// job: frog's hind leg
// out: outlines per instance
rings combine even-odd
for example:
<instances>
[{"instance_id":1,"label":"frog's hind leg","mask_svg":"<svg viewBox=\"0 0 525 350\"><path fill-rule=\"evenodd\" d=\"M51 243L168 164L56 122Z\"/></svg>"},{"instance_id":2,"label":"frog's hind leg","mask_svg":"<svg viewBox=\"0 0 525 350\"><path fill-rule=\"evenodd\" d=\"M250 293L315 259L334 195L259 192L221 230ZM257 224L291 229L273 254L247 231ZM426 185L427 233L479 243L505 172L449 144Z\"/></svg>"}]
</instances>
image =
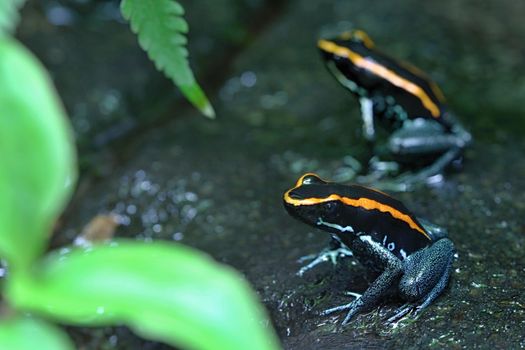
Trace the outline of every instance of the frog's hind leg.
<instances>
[{"instance_id":1,"label":"frog's hind leg","mask_svg":"<svg viewBox=\"0 0 525 350\"><path fill-rule=\"evenodd\" d=\"M405 190L409 190L418 185L426 183L431 177L442 174L445 168L461 155L462 149L457 147L455 147L446 152L430 165L414 173L410 173L399 176L388 184L388 182L384 184L393 188L393 189L398 188L402 191Z\"/></svg>"},{"instance_id":2,"label":"frog's hind leg","mask_svg":"<svg viewBox=\"0 0 525 350\"><path fill-rule=\"evenodd\" d=\"M378 183L377 187L385 190L402 191L410 190L419 184L423 184L436 175L442 174L445 168L454 161L460 157L463 150L472 141L472 137L463 127L458 124L452 128L452 132L447 132L443 126L437 123L418 118L418 119L406 121L402 128L393 133L388 142L388 148L393 155L404 158L417 157L435 154L441 154L438 158L433 161L433 163L414 173L407 173L399 176L395 179Z\"/></svg>"},{"instance_id":3,"label":"frog's hind leg","mask_svg":"<svg viewBox=\"0 0 525 350\"><path fill-rule=\"evenodd\" d=\"M444 169L460 155L462 151L460 147L451 149L441 156L432 164L415 173L406 173L398 176L390 180L381 180L369 175L360 177L359 182L372 185L377 189L385 191L402 192L410 191L417 187L426 183L433 177L442 173Z\"/></svg>"},{"instance_id":4,"label":"frog's hind leg","mask_svg":"<svg viewBox=\"0 0 525 350\"><path fill-rule=\"evenodd\" d=\"M325 315L340 311L348 310L347 314L341 325L346 325L353 317L362 310L368 309L377 304L383 296L387 293L388 289L392 286L402 273L402 269L399 263L394 265L386 269L368 288L362 295L350 303L325 310L320 314Z\"/></svg>"},{"instance_id":5,"label":"frog's hind leg","mask_svg":"<svg viewBox=\"0 0 525 350\"><path fill-rule=\"evenodd\" d=\"M381 265L387 266L384 270L360 297L347 304L335 307L324 311L321 315L325 315L344 310L347 310L347 314L341 325L347 324L358 312L368 309L378 304L381 299L388 291L399 279L403 273L403 263L394 255L389 251L384 252L375 245L371 247L381 254L377 257L382 261Z\"/></svg>"},{"instance_id":6,"label":"frog's hind leg","mask_svg":"<svg viewBox=\"0 0 525 350\"><path fill-rule=\"evenodd\" d=\"M430 305L443 291L447 285L451 273L455 250L452 242L446 238L442 238L429 247L415 253L405 260L404 274L399 285L399 293L410 302L397 309L393 316L388 319L387 322L394 322L412 311L414 316Z\"/></svg>"},{"instance_id":7,"label":"frog's hind leg","mask_svg":"<svg viewBox=\"0 0 525 350\"><path fill-rule=\"evenodd\" d=\"M427 296L423 300L420 304L416 303L406 303L395 311L394 315L387 319L386 323L391 323L396 321L400 319L406 315L411 312L415 318L421 311L427 307L440 295L447 285L450 275L452 263L453 258L449 258L449 267L445 269L443 274L438 282Z\"/></svg>"},{"instance_id":8,"label":"frog's hind leg","mask_svg":"<svg viewBox=\"0 0 525 350\"><path fill-rule=\"evenodd\" d=\"M430 292L424 299L422 303L416 308L415 312L416 314L420 312L431 304L443 291L446 287L451 274L453 259L453 255L448 258L447 265L443 272L442 276L438 282Z\"/></svg>"}]
</instances>

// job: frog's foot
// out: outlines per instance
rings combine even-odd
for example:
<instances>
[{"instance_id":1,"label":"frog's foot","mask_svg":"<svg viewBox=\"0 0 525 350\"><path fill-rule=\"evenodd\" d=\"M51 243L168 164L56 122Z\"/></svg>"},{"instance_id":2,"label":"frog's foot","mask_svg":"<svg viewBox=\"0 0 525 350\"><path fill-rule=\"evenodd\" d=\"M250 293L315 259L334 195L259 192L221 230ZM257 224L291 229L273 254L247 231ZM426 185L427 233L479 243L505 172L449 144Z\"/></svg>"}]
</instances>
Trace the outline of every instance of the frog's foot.
<instances>
[{"instance_id":1,"label":"frog's foot","mask_svg":"<svg viewBox=\"0 0 525 350\"><path fill-rule=\"evenodd\" d=\"M452 262L453 254L449 259L448 263L448 267L443 274L440 280L432 290L426 297L422 299L417 302L407 303L398 308L395 312L394 315L387 319L387 323L391 323L395 322L399 320L410 313L412 318L417 318L417 316L433 302L441 293L445 287L448 281L450 273L450 267Z\"/></svg>"},{"instance_id":2,"label":"frog's foot","mask_svg":"<svg viewBox=\"0 0 525 350\"><path fill-rule=\"evenodd\" d=\"M372 157L369 162L369 167L371 175L372 174L376 174L376 176L382 176L390 174L394 174L399 172L399 165L397 162L391 161L382 161L377 157Z\"/></svg>"},{"instance_id":3,"label":"frog's foot","mask_svg":"<svg viewBox=\"0 0 525 350\"><path fill-rule=\"evenodd\" d=\"M357 177L357 182L363 185L373 187L382 190L405 191L406 183L410 182L403 179L391 178L398 174L400 169L398 162L388 161L382 161L377 157L373 157L369 162L369 169L368 173Z\"/></svg>"},{"instance_id":4,"label":"frog's foot","mask_svg":"<svg viewBox=\"0 0 525 350\"><path fill-rule=\"evenodd\" d=\"M399 320L410 312L413 308L413 307L411 303L405 303L394 311L394 314L385 321L388 323L393 323Z\"/></svg>"},{"instance_id":5,"label":"frog's foot","mask_svg":"<svg viewBox=\"0 0 525 350\"><path fill-rule=\"evenodd\" d=\"M352 251L345 247L342 246L336 249L330 249L328 248L323 250L318 254L313 254L301 257L298 260L299 263L303 263L309 260L313 260L311 262L301 268L297 273L297 275L302 276L306 272L319 264L327 261L331 261L333 265L337 265L337 258L343 258L353 256Z\"/></svg>"},{"instance_id":6,"label":"frog's foot","mask_svg":"<svg viewBox=\"0 0 525 350\"><path fill-rule=\"evenodd\" d=\"M387 161L382 161L377 157L375 156L370 159L368 168L369 168L367 175L362 175L357 178L358 182L365 184L372 185L381 180L398 173L399 171L399 165L397 162Z\"/></svg>"},{"instance_id":7,"label":"frog's foot","mask_svg":"<svg viewBox=\"0 0 525 350\"><path fill-rule=\"evenodd\" d=\"M346 182L353 181L357 175L363 168L360 162L355 158L348 155L343 158L341 167L337 168L332 177L334 181L339 182Z\"/></svg>"},{"instance_id":8,"label":"frog's foot","mask_svg":"<svg viewBox=\"0 0 525 350\"><path fill-rule=\"evenodd\" d=\"M429 304L422 303L424 304L412 303L406 303L394 311L394 314L386 320L386 323L394 323L399 321L406 316L410 314L410 318L415 320L419 315Z\"/></svg>"},{"instance_id":9,"label":"frog's foot","mask_svg":"<svg viewBox=\"0 0 525 350\"><path fill-rule=\"evenodd\" d=\"M378 190L396 192L405 192L412 191L418 187L428 184L428 185L442 183L444 178L442 174L427 175L424 171L413 174L414 173L404 173L391 180L377 179L374 183L366 182L368 183ZM368 178L360 178L360 180L370 181Z\"/></svg>"},{"instance_id":10,"label":"frog's foot","mask_svg":"<svg viewBox=\"0 0 525 350\"><path fill-rule=\"evenodd\" d=\"M405 174L391 180L379 179L373 181L369 178L361 178L360 182L366 185L372 186L376 189L383 191L399 192L403 192L412 191L420 182L410 178L410 177Z\"/></svg>"},{"instance_id":11,"label":"frog's foot","mask_svg":"<svg viewBox=\"0 0 525 350\"><path fill-rule=\"evenodd\" d=\"M410 191L419 186L427 184L438 184L443 182L443 173L446 167L459 157L462 150L461 148L454 148L446 152L430 165L414 173L404 173L392 180L382 181L374 184L375 187L382 190L387 190L399 192Z\"/></svg>"},{"instance_id":12,"label":"frog's foot","mask_svg":"<svg viewBox=\"0 0 525 350\"><path fill-rule=\"evenodd\" d=\"M364 304L361 298L360 294L350 292L349 294L356 297L356 299L349 303L328 309L321 312L322 317L332 313L341 311L348 310L348 312L345 318L342 323L342 325L346 325L351 319L351 318L361 310Z\"/></svg>"}]
</instances>

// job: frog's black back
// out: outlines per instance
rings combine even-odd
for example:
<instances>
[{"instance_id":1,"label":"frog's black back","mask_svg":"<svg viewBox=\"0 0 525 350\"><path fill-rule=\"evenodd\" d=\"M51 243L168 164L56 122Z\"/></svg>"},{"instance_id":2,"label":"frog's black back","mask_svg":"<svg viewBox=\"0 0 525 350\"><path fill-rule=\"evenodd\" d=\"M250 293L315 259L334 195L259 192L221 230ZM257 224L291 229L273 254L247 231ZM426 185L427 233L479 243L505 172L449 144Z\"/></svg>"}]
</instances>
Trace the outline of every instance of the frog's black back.
<instances>
[{"instance_id":1,"label":"frog's black back","mask_svg":"<svg viewBox=\"0 0 525 350\"><path fill-rule=\"evenodd\" d=\"M359 186L339 186L343 189L339 189L345 197L357 200L364 198L374 202L380 203L383 207L368 209L364 206L345 205L343 217L354 223L354 229L358 232L363 232L370 235L372 239L386 247L394 254L401 259L422 248L428 246L431 242L430 237L424 228L418 221L416 217L399 201L383 193ZM342 225L346 225L343 219Z\"/></svg>"},{"instance_id":2,"label":"frog's black back","mask_svg":"<svg viewBox=\"0 0 525 350\"><path fill-rule=\"evenodd\" d=\"M339 212L338 224L343 227L350 226L354 229L354 233L333 231L346 245L351 246L354 239L359 239L363 236L369 236L374 241L388 248L394 254L402 260L413 252L432 244L431 237L413 214L399 201L381 192L357 185L350 185L331 184L320 186L304 186L303 190L312 191L312 197L329 197L333 194L337 195L335 201L339 202L338 208ZM308 198L307 191L301 194Z\"/></svg>"},{"instance_id":3,"label":"frog's black back","mask_svg":"<svg viewBox=\"0 0 525 350\"><path fill-rule=\"evenodd\" d=\"M386 79L365 68L356 67L350 59L343 57L331 56L325 52L321 51L325 60L333 59L339 71L356 84L365 88L369 93L371 99L375 96L387 97L391 96L406 112L408 118L426 118L434 120L448 128L450 123L446 119L446 109L442 95L436 84L422 72L410 64L400 62L384 54L372 47L368 47L361 41L336 39L331 41L336 45L349 50L389 71L388 75L395 79ZM418 91L417 95L412 93L392 82L402 81L410 83L410 91ZM425 101L426 105L422 102L421 95Z\"/></svg>"}]
</instances>

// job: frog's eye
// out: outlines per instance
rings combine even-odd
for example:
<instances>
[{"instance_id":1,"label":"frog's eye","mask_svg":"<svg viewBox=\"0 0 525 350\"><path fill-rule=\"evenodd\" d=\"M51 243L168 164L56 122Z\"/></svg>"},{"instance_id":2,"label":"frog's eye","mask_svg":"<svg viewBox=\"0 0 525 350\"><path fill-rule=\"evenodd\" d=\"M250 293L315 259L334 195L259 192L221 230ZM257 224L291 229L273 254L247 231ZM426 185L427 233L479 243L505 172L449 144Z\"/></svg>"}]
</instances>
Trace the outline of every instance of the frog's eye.
<instances>
[{"instance_id":1,"label":"frog's eye","mask_svg":"<svg viewBox=\"0 0 525 350\"><path fill-rule=\"evenodd\" d=\"M323 203L323 210L319 212L323 214L320 214L327 220L333 220L337 218L340 214L340 202L334 201L331 201Z\"/></svg>"},{"instance_id":2,"label":"frog's eye","mask_svg":"<svg viewBox=\"0 0 525 350\"><path fill-rule=\"evenodd\" d=\"M361 30L356 29L356 30L345 31L341 33L338 37L338 39L346 41L351 41L358 42L363 44L367 47L370 48L374 47L374 43L367 34L367 33Z\"/></svg>"},{"instance_id":3,"label":"frog's eye","mask_svg":"<svg viewBox=\"0 0 525 350\"><path fill-rule=\"evenodd\" d=\"M354 40L362 42L366 47L370 48L374 47L374 43L370 38L367 33L361 30L354 30L352 34Z\"/></svg>"},{"instance_id":4,"label":"frog's eye","mask_svg":"<svg viewBox=\"0 0 525 350\"><path fill-rule=\"evenodd\" d=\"M327 182L323 180L318 176L315 174L311 173L307 173L300 178L297 183L297 186L305 185L320 184L326 184Z\"/></svg>"},{"instance_id":5,"label":"frog's eye","mask_svg":"<svg viewBox=\"0 0 525 350\"><path fill-rule=\"evenodd\" d=\"M334 201L328 201L330 202L326 202L325 205L326 210L330 212L330 211L334 211L336 209L337 205L338 204Z\"/></svg>"}]
</instances>

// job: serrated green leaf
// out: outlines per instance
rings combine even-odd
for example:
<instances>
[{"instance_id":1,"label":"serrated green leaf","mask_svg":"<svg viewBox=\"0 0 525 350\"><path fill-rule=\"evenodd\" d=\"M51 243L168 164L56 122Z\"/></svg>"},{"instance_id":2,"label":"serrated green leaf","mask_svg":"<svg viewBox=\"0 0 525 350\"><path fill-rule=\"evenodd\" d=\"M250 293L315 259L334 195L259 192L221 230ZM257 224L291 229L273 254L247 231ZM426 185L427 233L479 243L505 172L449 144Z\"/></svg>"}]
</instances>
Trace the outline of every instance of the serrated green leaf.
<instances>
[{"instance_id":1,"label":"serrated green leaf","mask_svg":"<svg viewBox=\"0 0 525 350\"><path fill-rule=\"evenodd\" d=\"M46 259L34 272L37 278L13 274L7 286L7 298L16 308L45 315L60 322L81 325L96 325L125 324L141 336L189 349L268 350L278 348L276 339L271 329L265 326L268 321L251 288L234 270L214 262L206 255L181 245L159 242L147 244L131 241L119 241L104 245L99 245L86 250L76 249L66 254L55 254Z\"/></svg>"},{"instance_id":2,"label":"serrated green leaf","mask_svg":"<svg viewBox=\"0 0 525 350\"><path fill-rule=\"evenodd\" d=\"M43 321L37 320L30 317L18 316L15 316L0 320L0 349L19 350L73 350L74 346L63 331L56 327Z\"/></svg>"},{"instance_id":3,"label":"serrated green leaf","mask_svg":"<svg viewBox=\"0 0 525 350\"><path fill-rule=\"evenodd\" d=\"M45 70L33 55L15 40L5 37L0 40L0 256L6 259L12 267L26 266L44 250L53 225L69 197L76 179L76 169L74 149L71 138L71 132L65 114L51 82Z\"/></svg>"},{"instance_id":4,"label":"serrated green leaf","mask_svg":"<svg viewBox=\"0 0 525 350\"><path fill-rule=\"evenodd\" d=\"M212 107L204 93L196 81L188 61L188 53L185 46L187 41L185 35L189 28L183 17L184 11L181 5L172 0L122 0L121 5L121 11L124 17L130 22L132 30L138 35L140 45L154 62L158 70L162 71L176 84L187 99L207 117L214 118L215 114Z\"/></svg>"},{"instance_id":5,"label":"serrated green leaf","mask_svg":"<svg viewBox=\"0 0 525 350\"><path fill-rule=\"evenodd\" d=\"M26 0L0 0L0 36L7 32L11 32L19 21L19 15L18 10Z\"/></svg>"}]
</instances>

